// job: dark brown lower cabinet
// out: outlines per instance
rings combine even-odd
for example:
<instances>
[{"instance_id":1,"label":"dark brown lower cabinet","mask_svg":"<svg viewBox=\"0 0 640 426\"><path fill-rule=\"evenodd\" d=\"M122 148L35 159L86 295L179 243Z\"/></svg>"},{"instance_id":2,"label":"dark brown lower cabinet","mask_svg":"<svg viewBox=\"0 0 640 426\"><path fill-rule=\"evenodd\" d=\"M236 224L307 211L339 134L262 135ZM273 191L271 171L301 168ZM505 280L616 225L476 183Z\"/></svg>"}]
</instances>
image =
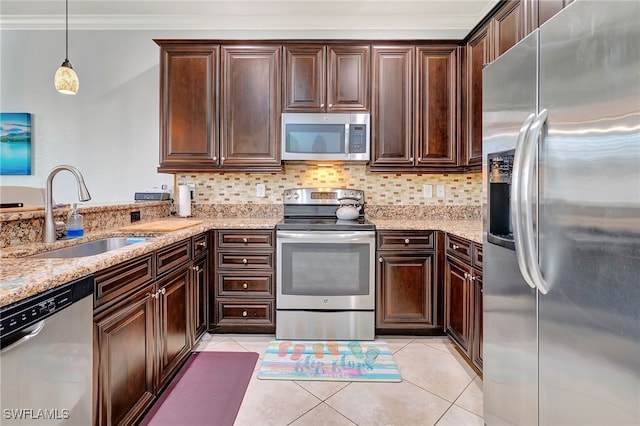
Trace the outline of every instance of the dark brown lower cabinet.
<instances>
[{"instance_id":1,"label":"dark brown lower cabinet","mask_svg":"<svg viewBox=\"0 0 640 426\"><path fill-rule=\"evenodd\" d=\"M208 314L209 294L208 290L209 286L209 260L207 255L204 255L194 261L193 269L194 273L193 298L194 298L193 305L195 308L193 312L193 328L192 345L204 334L207 329L208 323Z\"/></svg>"},{"instance_id":2,"label":"dark brown lower cabinet","mask_svg":"<svg viewBox=\"0 0 640 426\"><path fill-rule=\"evenodd\" d=\"M483 330L482 320L483 316L482 269L482 247L478 244L458 237L447 235L446 242L447 252L444 277L445 283L445 331L468 359L478 370L482 373Z\"/></svg>"},{"instance_id":3,"label":"dark brown lower cabinet","mask_svg":"<svg viewBox=\"0 0 640 426\"><path fill-rule=\"evenodd\" d=\"M149 283L126 299L94 317L94 337L96 348L94 352L94 379L97 375L97 386L94 386L97 393L94 415L96 424L107 426L121 424L131 424L142 414L155 398L154 369L154 359L148 355L156 352L154 334L155 301L152 296L155 291L155 283Z\"/></svg>"},{"instance_id":4,"label":"dark brown lower cabinet","mask_svg":"<svg viewBox=\"0 0 640 426\"><path fill-rule=\"evenodd\" d=\"M378 231L377 272L377 284L376 333L442 334L442 326L436 314L439 308L437 301L440 291L436 284L437 263L436 258L436 231Z\"/></svg>"},{"instance_id":5,"label":"dark brown lower cabinet","mask_svg":"<svg viewBox=\"0 0 640 426\"><path fill-rule=\"evenodd\" d=\"M445 268L445 330L464 352L468 354L470 337L470 320L471 286L467 277L469 272L470 268L458 261L450 257L447 257Z\"/></svg>"},{"instance_id":6,"label":"dark brown lower cabinet","mask_svg":"<svg viewBox=\"0 0 640 426\"><path fill-rule=\"evenodd\" d=\"M159 345L158 350L159 365L158 380L158 388L162 388L182 364L190 352L191 347L190 316L191 269L191 265L188 264L157 282L157 317L159 321L158 330Z\"/></svg>"},{"instance_id":7,"label":"dark brown lower cabinet","mask_svg":"<svg viewBox=\"0 0 640 426\"><path fill-rule=\"evenodd\" d=\"M96 286L100 286L100 296L96 300L94 315L94 424L99 425L129 425L137 422L185 361L200 335L206 330L208 302L206 298L208 286L209 263L206 241L198 237L178 242L155 252L96 273ZM192 261L192 252L198 253L198 258Z\"/></svg>"}]
</instances>

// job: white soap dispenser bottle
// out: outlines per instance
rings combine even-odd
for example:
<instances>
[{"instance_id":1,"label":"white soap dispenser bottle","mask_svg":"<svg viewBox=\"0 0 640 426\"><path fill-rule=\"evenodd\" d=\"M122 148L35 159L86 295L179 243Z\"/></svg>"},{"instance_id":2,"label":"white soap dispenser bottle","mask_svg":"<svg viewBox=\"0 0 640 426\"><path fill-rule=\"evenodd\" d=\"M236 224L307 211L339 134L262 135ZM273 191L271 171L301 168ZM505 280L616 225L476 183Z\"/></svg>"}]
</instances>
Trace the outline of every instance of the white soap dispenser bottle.
<instances>
[{"instance_id":1,"label":"white soap dispenser bottle","mask_svg":"<svg viewBox=\"0 0 640 426\"><path fill-rule=\"evenodd\" d=\"M78 204L74 203L71 212L69 213L67 225L67 236L70 238L75 238L80 237L84 235L84 231L83 216L77 212L77 205Z\"/></svg>"}]
</instances>

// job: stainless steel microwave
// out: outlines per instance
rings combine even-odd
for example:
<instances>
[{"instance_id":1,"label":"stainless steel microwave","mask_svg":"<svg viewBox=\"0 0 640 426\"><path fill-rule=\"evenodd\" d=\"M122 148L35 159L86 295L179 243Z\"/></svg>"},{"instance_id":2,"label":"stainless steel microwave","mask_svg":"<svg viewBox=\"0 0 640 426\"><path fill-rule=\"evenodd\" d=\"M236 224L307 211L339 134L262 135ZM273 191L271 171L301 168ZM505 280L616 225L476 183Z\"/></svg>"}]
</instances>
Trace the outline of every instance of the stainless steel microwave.
<instances>
[{"instance_id":1,"label":"stainless steel microwave","mask_svg":"<svg viewBox=\"0 0 640 426\"><path fill-rule=\"evenodd\" d=\"M366 113L355 114L339 113L282 113L282 160L341 161L370 161L370 115Z\"/></svg>"}]
</instances>

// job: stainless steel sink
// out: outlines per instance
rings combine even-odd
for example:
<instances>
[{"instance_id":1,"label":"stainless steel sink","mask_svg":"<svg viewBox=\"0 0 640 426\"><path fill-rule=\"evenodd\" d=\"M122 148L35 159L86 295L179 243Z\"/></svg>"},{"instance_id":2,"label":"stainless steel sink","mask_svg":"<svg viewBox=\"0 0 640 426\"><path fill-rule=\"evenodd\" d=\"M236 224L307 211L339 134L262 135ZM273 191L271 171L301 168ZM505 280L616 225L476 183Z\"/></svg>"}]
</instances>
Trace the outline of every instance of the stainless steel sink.
<instances>
[{"instance_id":1,"label":"stainless steel sink","mask_svg":"<svg viewBox=\"0 0 640 426\"><path fill-rule=\"evenodd\" d=\"M81 243L76 245L48 251L29 256L31 258L72 258L92 256L110 251L132 244L147 241L149 238L141 237L112 237Z\"/></svg>"}]
</instances>

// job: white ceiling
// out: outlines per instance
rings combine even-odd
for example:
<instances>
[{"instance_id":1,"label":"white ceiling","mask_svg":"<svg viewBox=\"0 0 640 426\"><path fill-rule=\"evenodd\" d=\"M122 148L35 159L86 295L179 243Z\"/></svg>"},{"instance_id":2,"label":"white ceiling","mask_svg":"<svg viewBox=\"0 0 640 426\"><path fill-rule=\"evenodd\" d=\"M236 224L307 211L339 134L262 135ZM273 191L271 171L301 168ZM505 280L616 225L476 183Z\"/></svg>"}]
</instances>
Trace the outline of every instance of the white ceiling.
<instances>
[{"instance_id":1,"label":"white ceiling","mask_svg":"<svg viewBox=\"0 0 640 426\"><path fill-rule=\"evenodd\" d=\"M439 39L447 38L462 39L500 0L134 0L69 0L69 29L139 29L186 30L220 30L256 32L268 30L303 32L339 32L345 29L370 34L380 33L379 38L404 38L411 37ZM0 4L0 29L55 29L64 28L65 0L2 0Z\"/></svg>"}]
</instances>

